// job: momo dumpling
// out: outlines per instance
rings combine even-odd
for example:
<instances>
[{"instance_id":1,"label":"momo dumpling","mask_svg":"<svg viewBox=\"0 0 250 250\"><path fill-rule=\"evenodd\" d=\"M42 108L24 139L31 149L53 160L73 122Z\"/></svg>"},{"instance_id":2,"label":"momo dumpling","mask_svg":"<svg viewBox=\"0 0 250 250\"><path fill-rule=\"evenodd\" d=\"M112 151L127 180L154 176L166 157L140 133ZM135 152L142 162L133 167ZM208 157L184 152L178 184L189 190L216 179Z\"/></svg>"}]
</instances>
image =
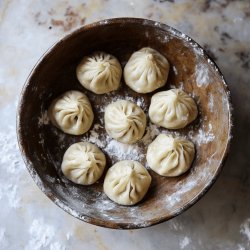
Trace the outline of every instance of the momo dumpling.
<instances>
[{"instance_id":1,"label":"momo dumpling","mask_svg":"<svg viewBox=\"0 0 250 250\"><path fill-rule=\"evenodd\" d=\"M64 155L61 167L62 171L66 178L77 184L84 185L90 185L96 182L100 178L103 173L104 169L106 165L106 159L104 153L95 145L91 143L85 142L80 142L71 145L67 150Z\"/></svg>"},{"instance_id":2,"label":"momo dumpling","mask_svg":"<svg viewBox=\"0 0 250 250\"><path fill-rule=\"evenodd\" d=\"M104 182L104 191L109 198L115 202L122 205L133 205L139 202L144 197L148 190L151 182L151 177L145 167L144 167L137 161L126 160L118 162L111 167L107 172Z\"/></svg>"},{"instance_id":3,"label":"momo dumpling","mask_svg":"<svg viewBox=\"0 0 250 250\"><path fill-rule=\"evenodd\" d=\"M179 89L171 89L171 90L159 92L153 95L149 109L149 116L151 121L155 124L164 127L168 129L178 129L183 128L194 120L196 119L198 113L197 106L194 100L187 94L183 91Z\"/></svg>"},{"instance_id":4,"label":"momo dumpling","mask_svg":"<svg viewBox=\"0 0 250 250\"><path fill-rule=\"evenodd\" d=\"M53 101L49 108L49 117L54 126L62 130L63 132L74 135L79 135L83 134L89 130L93 122L94 116L91 105L87 96L79 91L71 90L73 91L68 91L63 94L57 98Z\"/></svg>"},{"instance_id":5,"label":"momo dumpling","mask_svg":"<svg viewBox=\"0 0 250 250\"><path fill-rule=\"evenodd\" d=\"M148 93L153 91L165 85L167 81L170 66L168 60L161 54L157 51L149 47L145 47L133 53L127 63L124 69L124 79L126 83L130 88L139 93Z\"/></svg>"},{"instance_id":6,"label":"momo dumpling","mask_svg":"<svg viewBox=\"0 0 250 250\"><path fill-rule=\"evenodd\" d=\"M178 176L186 172L190 168L194 158L195 153L195 149L194 144L190 141L186 139L180 138L174 138L171 136L164 134L159 134L156 138L148 147L146 157L149 167L153 170L160 175L169 177Z\"/></svg>"},{"instance_id":7,"label":"momo dumpling","mask_svg":"<svg viewBox=\"0 0 250 250\"><path fill-rule=\"evenodd\" d=\"M87 96L79 91L71 90L73 91L68 91L63 94L57 98L53 101L49 108L49 116L51 121L56 127L60 129L64 132L69 134L78 135L83 134L89 130L93 122L94 116L91 105Z\"/></svg>"},{"instance_id":8,"label":"momo dumpling","mask_svg":"<svg viewBox=\"0 0 250 250\"><path fill-rule=\"evenodd\" d=\"M87 89L97 94L102 94L110 92L115 90L119 88L122 73L122 69L120 64L118 60L112 55L102 52L95 52L88 56L85 56L77 67L76 71L77 77L80 83Z\"/></svg>"},{"instance_id":9,"label":"momo dumpling","mask_svg":"<svg viewBox=\"0 0 250 250\"><path fill-rule=\"evenodd\" d=\"M146 116L142 109L134 103L126 100L119 100L112 103L107 106L105 110L104 120L105 122L105 128L108 134L113 138L120 142L130 144L134 143L140 139L141 139L145 131L146 123Z\"/></svg>"}]
</instances>

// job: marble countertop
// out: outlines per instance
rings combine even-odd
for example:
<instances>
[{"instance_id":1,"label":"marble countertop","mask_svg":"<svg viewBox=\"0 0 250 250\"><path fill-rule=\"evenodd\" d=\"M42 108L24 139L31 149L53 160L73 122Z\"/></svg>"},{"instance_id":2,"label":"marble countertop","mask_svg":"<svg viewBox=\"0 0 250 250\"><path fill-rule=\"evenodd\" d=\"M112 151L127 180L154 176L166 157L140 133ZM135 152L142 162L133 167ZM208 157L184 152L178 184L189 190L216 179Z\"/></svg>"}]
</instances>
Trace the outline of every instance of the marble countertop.
<instances>
[{"instance_id":1,"label":"marble countertop","mask_svg":"<svg viewBox=\"0 0 250 250\"><path fill-rule=\"evenodd\" d=\"M187 0L135 0L131 1L99 0L68 1L48 0L37 1L33 0L0 0L0 168L0 249L26 249L30 250L43 249L59 250L68 249L97 249L101 250L128 249L236 249L241 250L250 249L250 166L249 162L250 148L250 72L250 0L201 0L197 1ZM15 115L19 94L30 71L41 55L54 43L60 38L80 26L101 19L122 16L144 17L165 23L174 27L190 36L204 47L220 68L228 83L232 95L234 119L234 135L229 156L221 175L211 190L194 206L179 216L167 222L146 229L121 231L102 228L87 224L72 217L53 204L37 187L27 172L18 149L15 128Z\"/></svg>"}]
</instances>

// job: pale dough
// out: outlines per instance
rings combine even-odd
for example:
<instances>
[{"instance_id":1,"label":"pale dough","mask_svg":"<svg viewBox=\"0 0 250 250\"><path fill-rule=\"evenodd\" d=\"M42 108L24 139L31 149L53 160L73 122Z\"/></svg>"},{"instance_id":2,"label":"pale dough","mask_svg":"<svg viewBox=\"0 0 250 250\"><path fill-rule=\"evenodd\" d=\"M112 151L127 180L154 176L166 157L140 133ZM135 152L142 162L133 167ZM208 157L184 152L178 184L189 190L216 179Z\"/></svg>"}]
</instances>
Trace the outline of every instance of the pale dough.
<instances>
[{"instance_id":1,"label":"pale dough","mask_svg":"<svg viewBox=\"0 0 250 250\"><path fill-rule=\"evenodd\" d=\"M64 155L61 167L63 174L70 180L75 183L83 185L90 185L96 182L101 176L103 172L106 165L106 159L104 153L95 145L91 143L85 142L80 142L71 145L67 150Z\"/></svg>"},{"instance_id":2,"label":"pale dough","mask_svg":"<svg viewBox=\"0 0 250 250\"><path fill-rule=\"evenodd\" d=\"M149 167L153 170L160 175L170 177L174 176L178 176L186 172L190 167L193 161L195 153L195 149L194 144L190 141L186 139L180 138L175 138L171 136L164 134L160 134L148 147L146 157Z\"/></svg>"},{"instance_id":3,"label":"pale dough","mask_svg":"<svg viewBox=\"0 0 250 250\"><path fill-rule=\"evenodd\" d=\"M112 103L107 106L105 110L105 114L104 118L105 122L105 127L108 134L113 138L123 143L132 144L141 139L145 131L146 123L146 116L142 109L134 103L126 100L119 100Z\"/></svg>"},{"instance_id":4,"label":"pale dough","mask_svg":"<svg viewBox=\"0 0 250 250\"><path fill-rule=\"evenodd\" d=\"M83 134L89 130L93 122L94 116L91 105L87 96L79 91L71 90L73 91L68 91L63 94L54 100L51 104L49 108L49 117L54 126L62 130L63 132L74 135L79 135Z\"/></svg>"},{"instance_id":5,"label":"pale dough","mask_svg":"<svg viewBox=\"0 0 250 250\"><path fill-rule=\"evenodd\" d=\"M139 162L135 161L126 160L118 162L111 167L108 171L105 177L104 184L104 191L109 198L119 204L124 205L133 205L137 203L144 197L148 190L151 182L151 177L145 167L142 166Z\"/></svg>"},{"instance_id":6,"label":"pale dough","mask_svg":"<svg viewBox=\"0 0 250 250\"><path fill-rule=\"evenodd\" d=\"M126 83L130 88L139 93L148 93L153 91L165 85L166 84L169 72L169 63L167 59L161 54L157 51L149 47L145 47L133 53L127 63L124 69L124 78Z\"/></svg>"},{"instance_id":7,"label":"pale dough","mask_svg":"<svg viewBox=\"0 0 250 250\"><path fill-rule=\"evenodd\" d=\"M151 121L155 124L164 127L168 129L178 129L183 128L194 120L195 120L198 114L197 106L193 98L183 91L179 89L171 89L171 90L159 92L153 95L149 109L149 116Z\"/></svg>"},{"instance_id":8,"label":"pale dough","mask_svg":"<svg viewBox=\"0 0 250 250\"><path fill-rule=\"evenodd\" d=\"M95 52L90 55L84 57L78 66L76 70L77 77L80 83L87 89L97 94L102 94L117 90L120 84L121 77L122 73L122 69L120 64L118 60L112 55L108 54L104 52Z\"/></svg>"}]
</instances>

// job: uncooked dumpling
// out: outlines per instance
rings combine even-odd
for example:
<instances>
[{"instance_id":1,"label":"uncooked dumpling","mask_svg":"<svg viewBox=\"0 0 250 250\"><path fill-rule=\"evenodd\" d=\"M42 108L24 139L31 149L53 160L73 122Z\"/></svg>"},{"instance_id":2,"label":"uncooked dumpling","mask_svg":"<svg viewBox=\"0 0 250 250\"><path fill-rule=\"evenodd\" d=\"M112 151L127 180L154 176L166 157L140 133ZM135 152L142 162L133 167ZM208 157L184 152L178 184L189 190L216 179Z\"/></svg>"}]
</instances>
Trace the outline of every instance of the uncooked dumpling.
<instances>
[{"instance_id":1,"label":"uncooked dumpling","mask_svg":"<svg viewBox=\"0 0 250 250\"><path fill-rule=\"evenodd\" d=\"M144 197L147 192L151 182L151 177L146 169L139 162L135 161L126 160L118 162L111 167L108 171L105 177L104 184L104 191L109 198L119 204L124 205L133 205L138 202Z\"/></svg>"},{"instance_id":2,"label":"uncooked dumpling","mask_svg":"<svg viewBox=\"0 0 250 250\"><path fill-rule=\"evenodd\" d=\"M80 142L72 145L68 148L64 155L61 167L63 173L68 179L77 184L86 185L90 185L96 182L101 176L104 170L106 163L105 155L103 153L96 145L86 142Z\"/></svg>"},{"instance_id":3,"label":"uncooked dumpling","mask_svg":"<svg viewBox=\"0 0 250 250\"><path fill-rule=\"evenodd\" d=\"M92 124L94 116L91 105L87 96L79 91L67 91L53 101L49 108L49 116L51 121L56 127L60 129L64 132L69 134L78 135L83 134L88 131Z\"/></svg>"},{"instance_id":4,"label":"uncooked dumpling","mask_svg":"<svg viewBox=\"0 0 250 250\"><path fill-rule=\"evenodd\" d=\"M151 121L155 124L164 127L168 129L179 129L184 127L191 122L196 119L198 113L197 106L194 100L187 94L183 91L179 89L173 89L171 90L159 92L153 95L149 109L149 116Z\"/></svg>"},{"instance_id":5,"label":"uncooked dumpling","mask_svg":"<svg viewBox=\"0 0 250 250\"><path fill-rule=\"evenodd\" d=\"M165 134L160 134L148 147L146 158L150 168L160 175L172 177L173 176L178 176L186 172L190 167L193 161L195 153L195 149L194 144L190 141L186 139L180 138L174 138Z\"/></svg>"},{"instance_id":6,"label":"uncooked dumpling","mask_svg":"<svg viewBox=\"0 0 250 250\"><path fill-rule=\"evenodd\" d=\"M105 110L105 114L104 118L105 122L105 127L108 134L113 138L121 142L130 144L134 143L140 139L141 139L145 131L146 123L146 116L142 109L134 103L126 100L119 100L112 103L107 106Z\"/></svg>"},{"instance_id":7,"label":"uncooked dumpling","mask_svg":"<svg viewBox=\"0 0 250 250\"><path fill-rule=\"evenodd\" d=\"M145 47L133 53L126 65L124 69L124 78L126 83L130 88L139 93L148 93L153 91L165 85L166 84L169 72L169 63L167 59L161 54L157 51L149 47Z\"/></svg>"},{"instance_id":8,"label":"uncooked dumpling","mask_svg":"<svg viewBox=\"0 0 250 250\"><path fill-rule=\"evenodd\" d=\"M87 89L97 94L101 94L110 92L114 90L118 89L120 82L122 73L122 69L118 60L112 55L102 52L95 52L88 56L85 56L78 66L76 70L77 77L81 84Z\"/></svg>"},{"instance_id":9,"label":"uncooked dumpling","mask_svg":"<svg viewBox=\"0 0 250 250\"><path fill-rule=\"evenodd\" d=\"M79 135L83 134L89 130L93 122L94 116L91 105L87 96L81 92L72 90L73 91L68 91L63 94L53 101L49 108L49 116L51 121L55 126L63 131L63 132L74 135Z\"/></svg>"}]
</instances>

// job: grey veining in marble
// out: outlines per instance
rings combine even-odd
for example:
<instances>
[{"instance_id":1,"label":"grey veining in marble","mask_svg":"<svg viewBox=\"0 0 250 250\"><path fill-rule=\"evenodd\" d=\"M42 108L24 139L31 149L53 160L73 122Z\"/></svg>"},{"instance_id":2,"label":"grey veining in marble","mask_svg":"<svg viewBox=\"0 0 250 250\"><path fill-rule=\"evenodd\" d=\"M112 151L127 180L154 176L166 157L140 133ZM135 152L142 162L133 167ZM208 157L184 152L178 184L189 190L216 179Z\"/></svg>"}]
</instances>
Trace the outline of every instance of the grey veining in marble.
<instances>
[{"instance_id":1,"label":"grey veining in marble","mask_svg":"<svg viewBox=\"0 0 250 250\"><path fill-rule=\"evenodd\" d=\"M250 249L250 132L250 0L201 0L197 1L187 0L136 0L132 1L98 0L69 1L49 0L36 1L32 0L0 0L0 163L0 249L49 249L53 250L72 249L185 249ZM64 212L56 206L36 187L24 166L17 145L15 129L15 115L18 97L25 80L33 66L45 50L65 34L84 24L101 19L122 16L144 17L163 22L176 28L190 36L204 47L215 60L225 77L231 91L234 110L234 136L229 157L219 179L206 196L186 212L172 220L147 229L123 231L106 229L87 224L77 220Z\"/></svg>"}]
</instances>

